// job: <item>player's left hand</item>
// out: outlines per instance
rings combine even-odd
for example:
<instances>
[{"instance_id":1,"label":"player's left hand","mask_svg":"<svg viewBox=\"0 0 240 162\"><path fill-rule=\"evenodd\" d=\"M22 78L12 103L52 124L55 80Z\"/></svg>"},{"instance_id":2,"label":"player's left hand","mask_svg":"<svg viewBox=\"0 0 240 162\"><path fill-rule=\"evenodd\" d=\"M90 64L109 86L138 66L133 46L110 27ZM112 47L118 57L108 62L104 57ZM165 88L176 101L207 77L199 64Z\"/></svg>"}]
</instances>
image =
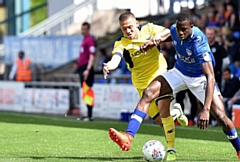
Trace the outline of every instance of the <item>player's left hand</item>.
<instances>
[{"instance_id":1,"label":"player's left hand","mask_svg":"<svg viewBox=\"0 0 240 162\"><path fill-rule=\"evenodd\" d=\"M109 71L108 64L107 63L103 63L103 71L104 79L108 79L107 78Z\"/></svg>"},{"instance_id":2,"label":"player's left hand","mask_svg":"<svg viewBox=\"0 0 240 162\"><path fill-rule=\"evenodd\" d=\"M150 49L151 49L156 45L152 42L154 41L150 41L146 42L140 46L140 52L143 53Z\"/></svg>"},{"instance_id":3,"label":"player's left hand","mask_svg":"<svg viewBox=\"0 0 240 162\"><path fill-rule=\"evenodd\" d=\"M203 130L207 128L209 123L209 111L207 110L203 110L199 113L197 123L197 127Z\"/></svg>"},{"instance_id":4,"label":"player's left hand","mask_svg":"<svg viewBox=\"0 0 240 162\"><path fill-rule=\"evenodd\" d=\"M159 44L163 41L162 40L161 34L157 33L152 40L153 42L156 46L161 45Z\"/></svg>"}]
</instances>

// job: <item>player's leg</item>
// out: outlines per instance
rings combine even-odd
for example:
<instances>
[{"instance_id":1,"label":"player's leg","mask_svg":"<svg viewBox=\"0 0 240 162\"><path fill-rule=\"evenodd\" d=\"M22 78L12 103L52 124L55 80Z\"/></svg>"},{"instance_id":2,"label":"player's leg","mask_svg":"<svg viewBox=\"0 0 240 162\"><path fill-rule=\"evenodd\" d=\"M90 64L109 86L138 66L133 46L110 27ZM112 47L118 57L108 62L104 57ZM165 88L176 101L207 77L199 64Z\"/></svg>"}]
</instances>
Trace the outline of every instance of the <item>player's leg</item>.
<instances>
[{"instance_id":1,"label":"player's leg","mask_svg":"<svg viewBox=\"0 0 240 162\"><path fill-rule=\"evenodd\" d=\"M184 113L183 112L181 105L179 103L175 103L173 107L170 111L170 115L172 116L174 121L177 119L177 120L180 124L182 126L188 126L188 119Z\"/></svg>"},{"instance_id":2,"label":"player's leg","mask_svg":"<svg viewBox=\"0 0 240 162\"><path fill-rule=\"evenodd\" d=\"M130 149L131 145L134 135L138 130L143 119L134 120L136 119L134 118L131 118L134 116L131 116L130 122L129 123L127 127L126 133L122 132L120 132L112 128L109 129L109 135L112 140L120 146L122 150L127 151ZM148 114L159 126L163 127L162 121L159 114L157 105L156 105L155 101L152 101L149 108L148 113ZM174 145L172 142L168 142L169 147L173 149ZM135 115L137 115L139 113L136 109L135 111ZM143 90L139 90L137 91L140 92L140 95L142 91L143 93ZM169 141L168 139L167 141Z\"/></svg>"},{"instance_id":3,"label":"player's leg","mask_svg":"<svg viewBox=\"0 0 240 162\"><path fill-rule=\"evenodd\" d=\"M144 120L148 113L149 108L151 104L155 104L153 101L154 97L151 102L151 100L150 99L147 103L146 102L147 106L143 108L141 107L136 107L134 111L130 118L126 131L126 133L120 132L112 128L109 129L109 135L112 140L117 144L119 145L122 150L127 151L130 149L132 141L135 135L139 129L142 122ZM154 87L157 89L153 89L154 91L159 92L160 86L159 82L157 81L156 80L154 84L158 84ZM144 93L144 90L142 89L138 89L138 92L141 98ZM154 117L158 112L157 108L156 111L151 117ZM160 121L158 123L161 127L161 121Z\"/></svg>"},{"instance_id":4,"label":"player's leg","mask_svg":"<svg viewBox=\"0 0 240 162\"><path fill-rule=\"evenodd\" d=\"M166 103L171 102L172 98L173 97L166 94L169 94L171 92L171 88L170 87L162 76L159 76L155 78L151 83L144 91L142 96L139 102L138 103L136 111L137 110L141 112L146 112L146 110L149 110L150 106L151 105L153 100L157 98L159 95L160 90L162 86L165 86L165 90L161 96L163 96L162 98L160 97L162 100L166 100L167 101ZM139 128L139 125L134 125L132 120L136 120L134 118L134 116L132 116L129 123L128 127L126 131L127 133L132 135L134 137L135 134ZM165 107L167 108L168 114L164 114L164 115L168 115L164 118L162 118L161 113L160 111L160 115L163 125L164 131L168 130L169 129L165 129L166 120L164 119L167 118L168 118L167 122L172 122L173 126L174 124L173 119L170 115L170 107ZM169 89L166 89L167 85ZM165 134L165 136L168 136L168 134ZM165 93L168 91L169 91L169 93ZM142 121L142 118L139 120ZM171 104L167 105L169 106ZM153 115L151 114L150 114L151 116ZM170 117L171 119L171 120L169 119ZM168 137L165 138L168 139ZM160 123L159 124L160 126ZM175 136L174 137L175 139Z\"/></svg>"},{"instance_id":5,"label":"player's leg","mask_svg":"<svg viewBox=\"0 0 240 162\"><path fill-rule=\"evenodd\" d=\"M175 129L174 121L172 116L169 115L169 118L166 120L162 121L161 117L159 113L158 107L153 101L150 107L148 113L152 119L154 119L157 124L163 127L164 132L168 147L168 150L176 150L174 149L175 143L175 132L176 131L168 133L169 128L169 124L170 126L170 130ZM170 103L172 99L172 95L168 95L167 99L165 96L163 100L167 100L164 102L169 103ZM160 102L159 99L158 101ZM162 104L161 102L160 104ZM169 134L171 135L168 135Z\"/></svg>"},{"instance_id":6,"label":"player's leg","mask_svg":"<svg viewBox=\"0 0 240 162\"><path fill-rule=\"evenodd\" d=\"M188 119L184 113L183 112L181 104L177 103L176 103L172 106L174 107L170 109L170 114L173 118L174 122L177 119L181 126L188 126ZM158 101L159 99L168 97L173 98L173 95L171 94L166 94L168 95L161 96L155 99L155 103L157 99ZM159 124L161 126L162 124L161 118L159 116L159 121L160 121L159 123L161 123L161 125ZM155 110L153 109L151 109L150 107L149 111L151 110ZM149 114L152 114L150 111ZM157 111L158 113L158 110Z\"/></svg>"},{"instance_id":7,"label":"player's leg","mask_svg":"<svg viewBox=\"0 0 240 162\"><path fill-rule=\"evenodd\" d=\"M166 99L162 99L158 100L158 107L160 115L163 125L166 138L166 140L173 144L173 148L174 148L175 140L175 125L173 121L173 117L170 114L170 105L172 98L164 98ZM175 94L180 90L182 90L186 88L184 83L182 81L180 76L176 69L173 69L163 74L163 78L159 81L161 81L161 86L160 97L165 95L168 94L174 93ZM171 146L169 146L169 150L167 152L167 161L172 161L176 160L176 153L174 149L171 149Z\"/></svg>"},{"instance_id":8,"label":"player's leg","mask_svg":"<svg viewBox=\"0 0 240 162\"><path fill-rule=\"evenodd\" d=\"M224 106L221 95L218 89L218 88L215 87L213 98L210 111L211 111L211 113L222 127L223 131L232 144L236 151L239 159L240 161L240 141L235 127L232 121L227 117L225 113ZM203 103L204 103L205 97L205 89L201 88L205 86L201 85L194 88L192 88L190 89L195 96ZM195 83L205 84L204 83L205 78L199 78L198 82L196 79Z\"/></svg>"},{"instance_id":9,"label":"player's leg","mask_svg":"<svg viewBox=\"0 0 240 162\"><path fill-rule=\"evenodd\" d=\"M186 95L185 95L187 90L183 90L183 91L178 92L175 97L176 102L178 102L173 106L177 108L180 106L181 106L183 112L184 110L184 99ZM182 125L181 121L182 123L181 119L180 121L181 122L177 121ZM187 120L187 124L188 126L188 122Z\"/></svg>"},{"instance_id":10,"label":"player's leg","mask_svg":"<svg viewBox=\"0 0 240 162\"><path fill-rule=\"evenodd\" d=\"M181 126L187 126L188 124L188 119L185 114L184 114L180 104L178 103L176 103L172 106L174 107L170 110L170 114L173 118L173 121L177 120L176 119L181 122L179 122ZM152 117L151 117L159 126L163 127L161 117L159 115L159 111L156 116ZM150 108L149 110L151 110L151 105Z\"/></svg>"},{"instance_id":11,"label":"player's leg","mask_svg":"<svg viewBox=\"0 0 240 162\"><path fill-rule=\"evenodd\" d=\"M108 132L109 134L109 136L113 142L115 142L123 151L127 151L130 150L131 145L132 143L133 137L131 135L124 132L118 131L116 129L112 128L110 128Z\"/></svg>"},{"instance_id":12,"label":"player's leg","mask_svg":"<svg viewBox=\"0 0 240 162\"><path fill-rule=\"evenodd\" d=\"M163 74L163 78L161 80L161 87L160 96L171 93L175 94L180 91L186 89L185 83L183 82L181 74L177 69L174 68ZM170 114L170 104L171 100L168 99L158 100L158 106L160 114L162 121L164 127L165 135L168 136L169 140L173 139L173 133L174 135L174 141L175 139L175 126L172 121L173 121L172 115L171 117ZM167 153L167 161L171 161L176 160L176 154L175 150L169 150Z\"/></svg>"},{"instance_id":13,"label":"player's leg","mask_svg":"<svg viewBox=\"0 0 240 162\"><path fill-rule=\"evenodd\" d=\"M171 94L166 94L168 95L161 96L155 99L155 101L152 101L149 109L148 114L158 125L162 127L163 126L162 123L161 117L159 116L159 112L157 104L157 101L161 99L169 98L171 100L173 99L173 95ZM186 116L184 114L181 105L178 103L176 103L172 106L174 107L170 109L170 114L173 118L173 122L174 121L177 119L181 125L182 126L187 126L188 124L188 120Z\"/></svg>"},{"instance_id":14,"label":"player's leg","mask_svg":"<svg viewBox=\"0 0 240 162\"><path fill-rule=\"evenodd\" d=\"M109 129L109 135L112 140L119 145L122 150L127 151L130 149L132 140L140 127L141 124L147 115L150 105L154 103L151 102L160 95L159 94L161 86L161 79L163 79L163 77L161 76L159 76L152 81L152 82L148 87L148 88L143 91L142 90L138 90L139 94L140 94L141 98L138 104L131 117L126 130L126 133L119 132L116 130L112 128ZM158 124L161 125L160 121Z\"/></svg>"},{"instance_id":15,"label":"player's leg","mask_svg":"<svg viewBox=\"0 0 240 162\"><path fill-rule=\"evenodd\" d=\"M175 141L175 128L174 119L170 114L170 112L168 112L168 117L164 118L161 118L157 104L153 101L150 106L148 113L151 118L154 119L157 124L163 127L163 129L165 137L167 144L167 161L171 161L176 160ZM167 95L161 96L154 100L158 103L158 101L160 105L166 104L168 104L163 106L165 107L170 107L170 104L173 98L173 95L169 94ZM176 110L175 111L175 116L174 114L175 119L181 115L179 114L181 114L179 109L178 109Z\"/></svg>"},{"instance_id":16,"label":"player's leg","mask_svg":"<svg viewBox=\"0 0 240 162\"><path fill-rule=\"evenodd\" d=\"M237 153L239 161L240 159L240 140L237 133L236 129L232 121L227 117L225 113L224 104L223 104L221 96L214 95L213 97L213 101L211 107L211 112L212 114L221 126L223 131L231 143L232 145L235 149Z\"/></svg>"},{"instance_id":17,"label":"player's leg","mask_svg":"<svg viewBox=\"0 0 240 162\"><path fill-rule=\"evenodd\" d=\"M187 121L188 122L187 118L182 112L181 106L178 103L174 104L174 108L170 110L170 116L166 118L164 118L161 119L158 108L157 104L156 104L153 102L152 102L148 113L152 119L154 119L157 124L163 127L164 135L165 133L165 138L167 142L167 156L166 160L168 161L172 161L176 160L175 141L175 127L174 120L179 118L185 116L184 126L186 126ZM173 98L173 95L169 94L163 96L161 96L154 100L157 102L164 102L159 104L163 105L164 103L168 104L163 107L170 107L170 104ZM161 100L163 101L158 101Z\"/></svg>"},{"instance_id":18,"label":"player's leg","mask_svg":"<svg viewBox=\"0 0 240 162\"><path fill-rule=\"evenodd\" d=\"M159 100L158 101L158 105L160 113L160 116L163 124L163 128L168 147L167 151L167 155L166 160L168 161L172 161L176 160L175 142L175 126L173 118L170 114L170 105L172 98L167 98Z\"/></svg>"},{"instance_id":19,"label":"player's leg","mask_svg":"<svg viewBox=\"0 0 240 162\"><path fill-rule=\"evenodd\" d=\"M143 95L140 99L137 105L137 107L134 111L133 115L131 117L126 130L127 135L124 133L119 132L112 128L109 129L109 135L112 140L120 146L122 150L128 151L130 148L132 139L137 132L143 120L146 116L148 112L149 108L150 105L153 100L159 96L160 91L162 96L167 95L165 94L169 94L173 91L169 85L163 77L164 76L157 76L151 83L148 87L144 90ZM161 116L163 122L164 121L166 120L162 118L167 118L170 116L170 109L169 107L164 107L169 111L168 116L166 116L166 114L163 115L164 117ZM174 80L175 82L174 86L175 85L179 85L180 81L177 81L177 76ZM163 93L161 88L161 92L160 90L162 84L163 89ZM170 72L169 76L173 76ZM170 121L166 119L168 123Z\"/></svg>"},{"instance_id":20,"label":"player's leg","mask_svg":"<svg viewBox=\"0 0 240 162\"><path fill-rule=\"evenodd\" d=\"M152 101L149 108L148 113L148 114L150 117L150 118L154 120L156 124L157 124L161 127L163 127L162 121L159 114L158 107L155 101Z\"/></svg>"},{"instance_id":21,"label":"player's leg","mask_svg":"<svg viewBox=\"0 0 240 162\"><path fill-rule=\"evenodd\" d=\"M190 112L189 121L190 122L189 125L194 125L195 124L194 121L195 116L196 118L198 104L197 101L197 99L194 95L190 90L186 91L188 92L189 99L191 104Z\"/></svg>"}]
</instances>

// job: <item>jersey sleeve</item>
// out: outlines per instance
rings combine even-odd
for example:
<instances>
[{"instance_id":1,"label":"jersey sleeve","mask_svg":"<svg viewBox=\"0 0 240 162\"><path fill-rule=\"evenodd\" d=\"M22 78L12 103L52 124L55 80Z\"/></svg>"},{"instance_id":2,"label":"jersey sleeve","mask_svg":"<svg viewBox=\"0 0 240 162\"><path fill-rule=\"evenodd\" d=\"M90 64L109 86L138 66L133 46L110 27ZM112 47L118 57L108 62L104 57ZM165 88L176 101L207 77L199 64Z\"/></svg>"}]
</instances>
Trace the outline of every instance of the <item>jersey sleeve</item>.
<instances>
[{"instance_id":1,"label":"jersey sleeve","mask_svg":"<svg viewBox=\"0 0 240 162\"><path fill-rule=\"evenodd\" d=\"M199 60L200 65L201 64L205 62L209 62L212 61L211 53L208 43L207 38L203 36L197 36L195 40L194 39L194 44L193 48L194 52L197 56Z\"/></svg>"},{"instance_id":2,"label":"jersey sleeve","mask_svg":"<svg viewBox=\"0 0 240 162\"><path fill-rule=\"evenodd\" d=\"M89 54L94 55L95 55L96 51L96 49L95 45L96 47L94 38L91 38L90 40L89 38L88 45Z\"/></svg>"},{"instance_id":3,"label":"jersey sleeve","mask_svg":"<svg viewBox=\"0 0 240 162\"><path fill-rule=\"evenodd\" d=\"M160 33L164 31L165 27L151 23L148 24L151 30L150 30L153 36L157 34L158 33Z\"/></svg>"},{"instance_id":4,"label":"jersey sleeve","mask_svg":"<svg viewBox=\"0 0 240 162\"><path fill-rule=\"evenodd\" d=\"M123 46L121 42L122 41L115 41L113 51L112 49L112 54L116 54L122 57L123 57L123 50L124 52Z\"/></svg>"}]
</instances>

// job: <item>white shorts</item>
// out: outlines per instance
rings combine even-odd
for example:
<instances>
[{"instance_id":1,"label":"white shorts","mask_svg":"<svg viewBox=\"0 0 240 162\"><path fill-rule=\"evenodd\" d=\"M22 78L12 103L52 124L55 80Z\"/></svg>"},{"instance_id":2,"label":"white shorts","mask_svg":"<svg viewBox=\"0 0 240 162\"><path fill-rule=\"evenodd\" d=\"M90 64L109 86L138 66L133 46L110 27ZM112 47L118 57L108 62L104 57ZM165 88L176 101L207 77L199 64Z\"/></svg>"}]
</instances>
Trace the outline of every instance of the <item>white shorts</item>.
<instances>
[{"instance_id":1,"label":"white shorts","mask_svg":"<svg viewBox=\"0 0 240 162\"><path fill-rule=\"evenodd\" d=\"M189 89L198 99L200 101L204 104L205 98L205 93L206 85L207 81L205 76L197 77L191 77L184 75L178 70L175 68L172 69L162 74L162 76L166 79L173 91L173 93L174 95L180 91L187 89ZM215 83L215 86L214 95L221 95L219 89Z\"/></svg>"}]
</instances>

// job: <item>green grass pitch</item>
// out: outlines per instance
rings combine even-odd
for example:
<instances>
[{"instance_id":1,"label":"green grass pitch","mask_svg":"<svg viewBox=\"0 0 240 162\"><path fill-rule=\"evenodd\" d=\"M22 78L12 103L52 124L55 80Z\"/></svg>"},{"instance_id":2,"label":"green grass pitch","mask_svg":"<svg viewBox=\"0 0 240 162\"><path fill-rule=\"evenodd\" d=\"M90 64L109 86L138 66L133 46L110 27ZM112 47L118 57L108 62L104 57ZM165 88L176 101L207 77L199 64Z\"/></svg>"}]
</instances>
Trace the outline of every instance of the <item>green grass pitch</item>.
<instances>
[{"instance_id":1,"label":"green grass pitch","mask_svg":"<svg viewBox=\"0 0 240 162\"><path fill-rule=\"evenodd\" d=\"M115 121L108 121L96 120L92 122L84 122L80 121L75 118L58 117L54 116L32 115L13 113L2 113L0 115L0 162L30 162L34 161L57 162L65 162L77 161L96 162L100 161L109 162L113 161L126 162L144 162L141 150L144 143L149 140L154 139L161 141L166 147L166 144L162 129L156 125L144 122L134 140L130 151L126 152L121 151L119 147L109 139L107 130L111 127L124 131L128 123L126 123ZM206 161L211 162L232 162L237 161L237 157L235 151L219 127L210 127L206 130L202 131L195 127L186 127L176 126L176 139L177 161L188 162Z\"/></svg>"}]
</instances>

